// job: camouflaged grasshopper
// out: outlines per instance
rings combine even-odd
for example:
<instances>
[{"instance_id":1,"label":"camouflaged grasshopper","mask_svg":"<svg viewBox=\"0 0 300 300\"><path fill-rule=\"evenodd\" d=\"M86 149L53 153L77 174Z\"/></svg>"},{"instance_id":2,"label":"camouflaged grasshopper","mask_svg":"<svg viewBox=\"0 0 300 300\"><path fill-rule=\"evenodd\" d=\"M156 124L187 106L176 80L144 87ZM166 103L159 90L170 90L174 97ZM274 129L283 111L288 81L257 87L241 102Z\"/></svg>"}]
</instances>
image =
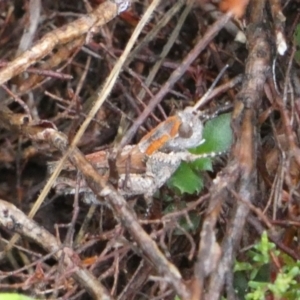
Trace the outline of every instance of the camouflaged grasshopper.
<instances>
[{"instance_id":1,"label":"camouflaged grasshopper","mask_svg":"<svg viewBox=\"0 0 300 300\"><path fill-rule=\"evenodd\" d=\"M117 187L119 191L123 196L127 197L143 195L148 203L153 195L159 188L163 186L177 169L182 161L191 162L201 158L212 157L219 153L212 153L197 155L190 153L187 149L196 147L205 141L202 138L203 124L200 118L200 114L192 107L188 107L183 110L178 112L161 123L142 138L140 142L136 145L125 146L117 155L113 167L115 171L111 171L112 165L109 161L110 151L99 151L85 156L103 176ZM75 170L71 164L67 164L64 169L64 174L58 178L55 187L59 193L72 194L75 192L75 177L73 173L73 180L70 175ZM84 200L88 203L99 203L96 198L83 179L81 179L79 192L84 194ZM51 164L48 171L52 173L53 165Z\"/></svg>"},{"instance_id":2,"label":"camouflaged grasshopper","mask_svg":"<svg viewBox=\"0 0 300 300\"><path fill-rule=\"evenodd\" d=\"M182 162L192 162L198 159L216 156L223 153L211 153L196 155L189 152L188 149L196 147L204 142L202 137L203 129L203 124L200 117L201 113L197 110L200 105L207 97L218 80L227 68L227 65L220 73L210 88L200 100L196 103L194 107L188 107L163 121L142 138L138 144L134 145L126 146L116 155L113 162L110 161L110 151L100 151L85 156L103 176L113 184L123 196L127 197L144 195L146 202L151 203L152 197L157 190L162 187L178 168ZM74 167L69 163L64 169L65 175L60 176L57 180L55 187L58 192L66 194L73 194L75 191L75 179L70 179L70 173L75 171ZM84 201L90 203L99 203L96 197L87 185L83 178L80 183L79 193L84 193ZM49 172L51 173L54 165L50 165Z\"/></svg>"}]
</instances>

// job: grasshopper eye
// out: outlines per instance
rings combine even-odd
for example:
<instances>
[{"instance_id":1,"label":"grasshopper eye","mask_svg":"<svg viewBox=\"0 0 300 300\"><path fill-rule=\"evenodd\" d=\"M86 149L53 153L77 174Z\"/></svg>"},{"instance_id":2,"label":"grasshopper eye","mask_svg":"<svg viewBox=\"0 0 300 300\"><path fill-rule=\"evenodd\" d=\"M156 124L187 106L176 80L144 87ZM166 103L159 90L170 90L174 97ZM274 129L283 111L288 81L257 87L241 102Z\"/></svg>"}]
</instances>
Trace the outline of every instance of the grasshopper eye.
<instances>
[{"instance_id":1,"label":"grasshopper eye","mask_svg":"<svg viewBox=\"0 0 300 300\"><path fill-rule=\"evenodd\" d=\"M183 123L179 126L178 132L179 136L183 138L187 138L186 139L191 137L193 133L193 129L192 128L189 124Z\"/></svg>"}]
</instances>

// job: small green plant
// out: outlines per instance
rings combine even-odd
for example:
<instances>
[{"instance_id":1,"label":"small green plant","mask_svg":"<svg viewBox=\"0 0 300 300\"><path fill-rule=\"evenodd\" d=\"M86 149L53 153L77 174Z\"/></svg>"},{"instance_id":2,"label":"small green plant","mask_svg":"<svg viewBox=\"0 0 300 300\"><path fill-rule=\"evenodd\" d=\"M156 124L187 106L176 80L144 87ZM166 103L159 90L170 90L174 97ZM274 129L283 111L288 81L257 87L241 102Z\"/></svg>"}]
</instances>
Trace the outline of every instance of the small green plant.
<instances>
[{"instance_id":1,"label":"small green plant","mask_svg":"<svg viewBox=\"0 0 300 300\"><path fill-rule=\"evenodd\" d=\"M270 294L274 295L272 299L300 299L300 285L297 277L300 275L300 262L296 262L292 260L287 256L275 249L275 243L269 242L266 231L261 235L261 239L252 249L247 252L247 257L249 258L249 262L236 262L234 267L235 277L235 286L239 297L248 300L262 300L266 299L266 295ZM271 281L271 268L270 255L271 251L274 256L279 257L284 262L284 266L275 274L276 276L275 280Z\"/></svg>"}]
</instances>

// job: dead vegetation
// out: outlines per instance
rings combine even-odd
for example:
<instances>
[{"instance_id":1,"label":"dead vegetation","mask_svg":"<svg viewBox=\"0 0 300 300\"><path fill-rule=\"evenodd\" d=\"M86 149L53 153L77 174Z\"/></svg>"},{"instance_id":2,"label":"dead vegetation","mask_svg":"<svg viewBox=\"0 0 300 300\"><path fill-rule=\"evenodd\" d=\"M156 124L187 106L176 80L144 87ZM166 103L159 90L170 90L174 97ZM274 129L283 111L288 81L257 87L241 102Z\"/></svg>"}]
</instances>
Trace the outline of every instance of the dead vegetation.
<instances>
[{"instance_id":1,"label":"dead vegetation","mask_svg":"<svg viewBox=\"0 0 300 300\"><path fill-rule=\"evenodd\" d=\"M299 145L299 66L294 58L293 33L299 21L299 0L284 1L283 8L277 0L251 0L245 12L243 22L233 18L244 12L247 1L223 1L221 7L229 12L222 14L212 1L134 1L126 11L126 1L16 1L1 1L0 62L1 105L0 190L0 291L17 291L42 299L174 299L176 295L182 299L219 299L223 294L229 299L237 299L233 287L233 266L236 257L243 255L241 250L253 244L265 229L278 248L295 260L299 259L299 246L295 242L298 232L300 158ZM83 155L106 149L121 149L128 144L136 144L144 135L176 110L193 105L201 98L226 64L230 67L200 108L212 113L228 105L233 107L232 114L233 145L225 160L216 163L215 170L206 175L205 186L200 195L179 195L164 186L148 214L142 196L125 200L115 188L113 183L95 169L95 162ZM75 195L61 194L52 188L57 177L71 162ZM78 193L82 175L95 194L102 196L102 205L87 205L81 201L82 195ZM180 219L191 222L191 213L198 219L197 227L190 231L181 226ZM174 201L174 210L166 214L167 197ZM47 174L47 164L58 160L51 174ZM179 206L184 200L186 207Z\"/></svg>"}]
</instances>

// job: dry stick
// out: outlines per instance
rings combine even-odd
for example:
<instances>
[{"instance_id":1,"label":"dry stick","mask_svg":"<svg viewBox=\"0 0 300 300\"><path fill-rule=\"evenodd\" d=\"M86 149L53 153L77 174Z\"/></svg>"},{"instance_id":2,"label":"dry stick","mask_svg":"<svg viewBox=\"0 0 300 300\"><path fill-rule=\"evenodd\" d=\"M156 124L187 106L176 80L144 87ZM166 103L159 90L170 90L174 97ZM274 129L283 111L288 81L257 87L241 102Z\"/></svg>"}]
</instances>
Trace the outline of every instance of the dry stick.
<instances>
[{"instance_id":1,"label":"dry stick","mask_svg":"<svg viewBox=\"0 0 300 300\"><path fill-rule=\"evenodd\" d=\"M55 75L51 77L59 78L58 76L63 74L59 73L68 65L71 60L83 45L86 37L83 37L75 39L75 40L61 46L60 46L56 53L52 55L49 59L43 61L43 63L35 74L32 75L22 82L22 83L19 87L19 93L23 94L30 90L33 90L44 83L50 79L49 76L51 76L51 71ZM56 72L50 70L66 61ZM33 68L25 70L29 73ZM73 76L68 75L72 80ZM76 49L76 51L73 50ZM47 76L47 78L44 77Z\"/></svg>"},{"instance_id":2,"label":"dry stick","mask_svg":"<svg viewBox=\"0 0 300 300\"><path fill-rule=\"evenodd\" d=\"M139 265L136 269L135 271L132 275L127 284L119 295L117 299L117 300L121 300L134 299L134 295L139 292L142 288L143 284L145 284L147 281L152 270L152 266L148 265L150 264L145 264L145 261L141 261Z\"/></svg>"},{"instance_id":3,"label":"dry stick","mask_svg":"<svg viewBox=\"0 0 300 300\"><path fill-rule=\"evenodd\" d=\"M91 273L74 262L71 255L77 256L69 247L65 253L62 249L62 246L55 237L42 227L41 227L34 221L30 219L20 210L12 204L0 199L0 226L1 226L11 231L12 230L36 242L40 246L48 252L54 253L54 257L58 260L63 256L63 264L66 271L73 270L72 277L81 284L81 286L85 287L90 294L96 299L101 300L107 300L111 299L110 295L97 279Z\"/></svg>"},{"instance_id":4,"label":"dry stick","mask_svg":"<svg viewBox=\"0 0 300 300\"><path fill-rule=\"evenodd\" d=\"M219 50L215 43L213 41L211 44L210 42L209 48L211 52L213 60L215 63L219 71L223 68L224 64L220 56ZM227 92L228 97L230 98L233 103L235 100L235 94L233 90L234 89L229 89ZM229 77L228 74L224 74L223 78L222 79L222 83L225 83L229 81Z\"/></svg>"},{"instance_id":5,"label":"dry stick","mask_svg":"<svg viewBox=\"0 0 300 300\"><path fill-rule=\"evenodd\" d=\"M81 226L77 234L76 238L74 242L74 246L77 247L82 241L84 236L87 231L88 226L98 206L99 205L93 204L89 207L88 213L86 214L84 219L82 223L81 221Z\"/></svg>"},{"instance_id":6,"label":"dry stick","mask_svg":"<svg viewBox=\"0 0 300 300\"><path fill-rule=\"evenodd\" d=\"M163 85L159 92L154 96L147 107L137 119L125 135L121 141L120 147L122 147L130 142L138 128L141 126L144 121L158 104L160 103L163 98L169 91L172 87L186 71L194 60L198 57L199 54L217 34L224 26L232 16L231 12L224 15L209 28L205 35L201 38L193 49L186 57L178 68L174 70L167 82Z\"/></svg>"},{"instance_id":7,"label":"dry stick","mask_svg":"<svg viewBox=\"0 0 300 300\"><path fill-rule=\"evenodd\" d=\"M216 97L216 96L225 92L242 82L244 76L242 75L237 75L237 76L233 78L230 80L226 81L226 83L220 85L212 90L208 96L203 100L202 99L201 104L198 108L200 108L203 106L212 99ZM198 99L197 103L199 101Z\"/></svg>"},{"instance_id":8,"label":"dry stick","mask_svg":"<svg viewBox=\"0 0 300 300\"><path fill-rule=\"evenodd\" d=\"M216 239L215 227L222 203L228 199L232 198L228 191L228 187L234 190L247 202L252 202L256 195L256 160L257 138L256 134L257 114L258 109L262 97L263 89L271 63L271 45L269 29L263 26L263 21L266 17L263 15L265 2L260 0L255 0L252 4L251 18L247 33L249 44L249 57L246 66L246 74L242 89L237 97L232 125L237 139L233 146L232 153L232 159L229 163L227 168L217 177L211 189L212 196L203 225L197 263L195 269L195 276L198 280L195 284L195 288L201 289L194 292L196 296L202 295L206 277L210 274L210 280L206 297L211 300L218 299L221 297L222 288L225 282L226 273L232 266L234 262L234 255L240 241L248 213L249 209L244 203L238 202L234 211L227 230L228 234L224 238L221 251ZM222 258L213 255L214 249Z\"/></svg>"},{"instance_id":9,"label":"dry stick","mask_svg":"<svg viewBox=\"0 0 300 300\"><path fill-rule=\"evenodd\" d=\"M199 107L203 106L203 103L207 102L207 100L209 96L220 79L223 75L227 69L229 65L225 65L221 71L219 73L209 88L206 92L196 103L193 107L193 108L195 111L199 109Z\"/></svg>"}]
</instances>

